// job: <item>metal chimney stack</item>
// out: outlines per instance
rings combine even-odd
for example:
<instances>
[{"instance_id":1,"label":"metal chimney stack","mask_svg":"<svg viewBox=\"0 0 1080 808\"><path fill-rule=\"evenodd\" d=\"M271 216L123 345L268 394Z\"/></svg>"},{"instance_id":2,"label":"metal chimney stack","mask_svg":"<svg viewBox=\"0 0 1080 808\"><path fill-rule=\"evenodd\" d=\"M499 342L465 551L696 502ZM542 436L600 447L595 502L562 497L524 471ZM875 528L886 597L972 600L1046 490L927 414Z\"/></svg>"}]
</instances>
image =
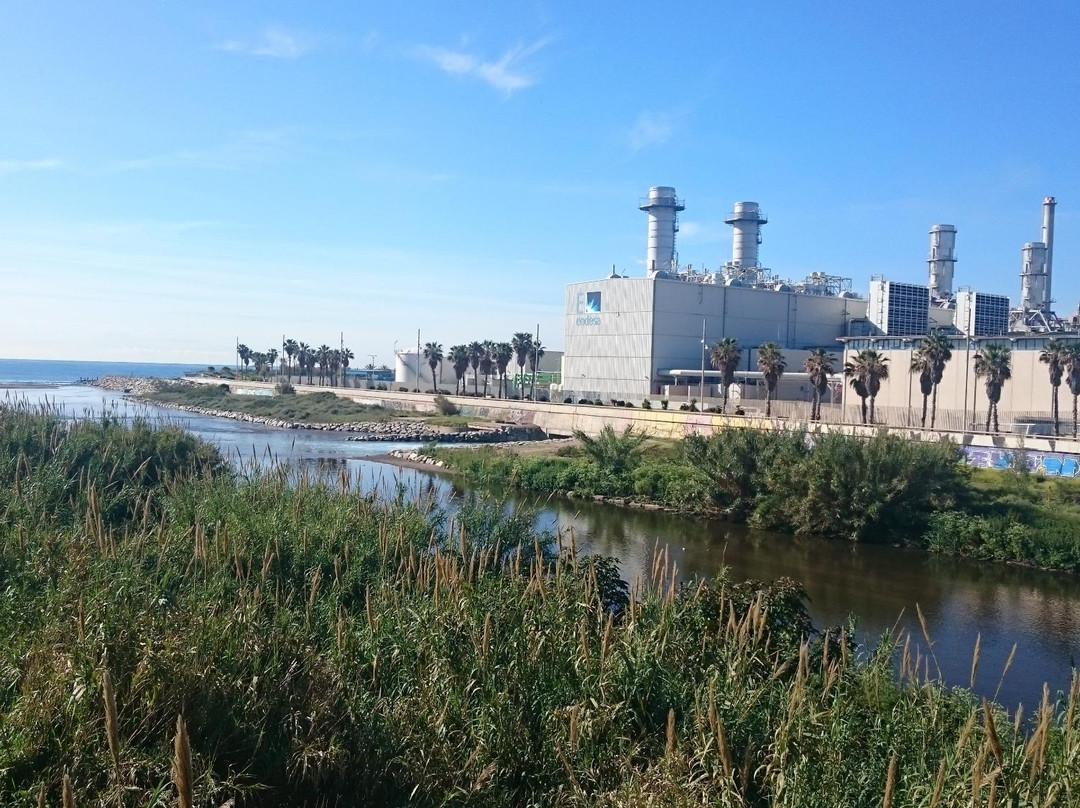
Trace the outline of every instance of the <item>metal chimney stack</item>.
<instances>
[{"instance_id":1,"label":"metal chimney stack","mask_svg":"<svg viewBox=\"0 0 1080 808\"><path fill-rule=\"evenodd\" d=\"M732 265L740 267L759 267L758 248L761 242L761 226L769 220L760 210L758 203L747 201L735 203L731 214L724 221L733 227L733 238Z\"/></svg>"},{"instance_id":2,"label":"metal chimney stack","mask_svg":"<svg viewBox=\"0 0 1080 808\"><path fill-rule=\"evenodd\" d=\"M956 258L955 251L956 227L949 224L935 224L929 230L929 253L928 257L930 294L933 299L951 299Z\"/></svg>"},{"instance_id":3,"label":"metal chimney stack","mask_svg":"<svg viewBox=\"0 0 1080 808\"><path fill-rule=\"evenodd\" d=\"M1045 272L1046 277L1045 284L1046 305L1048 307L1052 297L1051 291L1052 273L1054 222L1056 203L1056 197L1045 197L1043 203L1043 218L1041 240L1046 247Z\"/></svg>"},{"instance_id":4,"label":"metal chimney stack","mask_svg":"<svg viewBox=\"0 0 1080 808\"><path fill-rule=\"evenodd\" d=\"M685 209L683 202L676 197L675 188L667 186L650 187L649 196L639 205L639 209L648 213L649 223L646 267L647 271L669 271L675 268L676 261L675 250L675 235L678 231L677 214Z\"/></svg>"}]
</instances>

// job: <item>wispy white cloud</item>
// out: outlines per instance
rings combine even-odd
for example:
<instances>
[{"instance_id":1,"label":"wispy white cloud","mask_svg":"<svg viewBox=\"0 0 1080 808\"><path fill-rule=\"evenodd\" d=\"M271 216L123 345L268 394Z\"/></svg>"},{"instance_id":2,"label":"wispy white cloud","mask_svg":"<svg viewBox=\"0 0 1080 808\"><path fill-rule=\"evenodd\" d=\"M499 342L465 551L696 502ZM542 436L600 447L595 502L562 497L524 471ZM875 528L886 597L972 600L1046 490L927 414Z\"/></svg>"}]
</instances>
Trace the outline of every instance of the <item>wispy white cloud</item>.
<instances>
[{"instance_id":1,"label":"wispy white cloud","mask_svg":"<svg viewBox=\"0 0 1080 808\"><path fill-rule=\"evenodd\" d=\"M670 139L677 129L681 116L675 113L667 112L655 112L645 111L640 113L627 135L628 142L633 150L638 150L651 146L663 145Z\"/></svg>"},{"instance_id":2,"label":"wispy white cloud","mask_svg":"<svg viewBox=\"0 0 1080 808\"><path fill-rule=\"evenodd\" d=\"M186 149L164 154L118 161L106 167L105 172L139 170L166 167L195 167L237 170L246 165L269 162L286 154L295 145L296 129L289 127L266 130L254 130L237 133L221 144L198 149Z\"/></svg>"},{"instance_id":3,"label":"wispy white cloud","mask_svg":"<svg viewBox=\"0 0 1080 808\"><path fill-rule=\"evenodd\" d=\"M315 45L314 39L308 35L279 26L268 26L252 39L230 39L217 44L216 48L223 51L255 56L263 56L282 59L296 59L310 51Z\"/></svg>"},{"instance_id":4,"label":"wispy white cloud","mask_svg":"<svg viewBox=\"0 0 1080 808\"><path fill-rule=\"evenodd\" d=\"M507 95L532 86L538 82L535 72L527 65L528 60L548 44L549 40L543 39L529 45L519 45L507 50L497 59L487 60L475 53L465 50L423 45L416 47L413 52L416 57L433 64L445 73L478 79Z\"/></svg>"},{"instance_id":5,"label":"wispy white cloud","mask_svg":"<svg viewBox=\"0 0 1080 808\"><path fill-rule=\"evenodd\" d=\"M59 159L51 158L46 159L26 160L18 160L6 159L0 160L0 176L17 173L31 171L36 171L53 170L61 168L63 164Z\"/></svg>"}]
</instances>

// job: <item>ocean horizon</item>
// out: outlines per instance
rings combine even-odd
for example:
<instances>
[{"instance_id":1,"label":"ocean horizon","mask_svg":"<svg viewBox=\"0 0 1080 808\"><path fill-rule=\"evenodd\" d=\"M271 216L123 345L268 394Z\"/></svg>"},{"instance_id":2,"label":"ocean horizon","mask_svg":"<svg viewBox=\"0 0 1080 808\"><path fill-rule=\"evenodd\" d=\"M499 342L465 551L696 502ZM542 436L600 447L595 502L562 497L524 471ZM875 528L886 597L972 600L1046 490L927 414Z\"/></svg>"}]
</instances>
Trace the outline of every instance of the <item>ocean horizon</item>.
<instances>
[{"instance_id":1,"label":"ocean horizon","mask_svg":"<svg viewBox=\"0 0 1080 808\"><path fill-rule=\"evenodd\" d=\"M0 358L0 383L71 384L83 379L93 379L109 375L124 375L163 378L177 378L188 372L207 369L208 364L122 362L106 361L44 360L10 359Z\"/></svg>"}]
</instances>

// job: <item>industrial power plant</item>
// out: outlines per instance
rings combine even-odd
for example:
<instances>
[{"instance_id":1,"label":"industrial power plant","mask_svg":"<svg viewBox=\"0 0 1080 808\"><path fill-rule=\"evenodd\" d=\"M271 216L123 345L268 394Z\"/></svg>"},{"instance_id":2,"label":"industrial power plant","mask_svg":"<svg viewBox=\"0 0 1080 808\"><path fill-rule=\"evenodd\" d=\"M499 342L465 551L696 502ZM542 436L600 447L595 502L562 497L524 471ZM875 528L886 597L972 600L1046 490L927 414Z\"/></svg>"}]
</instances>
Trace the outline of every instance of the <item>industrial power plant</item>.
<instances>
[{"instance_id":1,"label":"industrial power plant","mask_svg":"<svg viewBox=\"0 0 1080 808\"><path fill-rule=\"evenodd\" d=\"M852 279L817 271L798 279L784 278L760 262L763 227L770 221L756 201L737 201L724 221L732 228L731 256L712 272L679 262L676 239L685 202L671 186L654 186L637 207L648 216L644 276L631 277L613 272L605 278L567 285L565 296L565 341L560 392L567 397L590 400L698 397L701 401L717 395L718 372L708 363L708 348L727 336L737 339L743 351L735 396L747 402L758 398L757 346L769 341L781 346L788 368L779 392L780 398L803 400L809 396L808 378L800 372L807 352L820 347L837 353L839 369L848 352L866 347L899 352L894 358L895 378L909 397L907 375L910 353L927 334L942 333L956 341L957 350L964 350L975 341L999 338L1019 350L1036 349L1052 338L1075 339L1075 315L1067 322L1054 311L1052 291L1055 198L1043 199L1041 240L1024 243L1021 249L1020 298L1013 307L1008 296L964 286L955 289L957 228L949 223L930 226L926 285L872 277L866 297L853 290ZM838 375L833 398L843 398L843 386ZM1026 409L1046 409L1034 401Z\"/></svg>"}]
</instances>

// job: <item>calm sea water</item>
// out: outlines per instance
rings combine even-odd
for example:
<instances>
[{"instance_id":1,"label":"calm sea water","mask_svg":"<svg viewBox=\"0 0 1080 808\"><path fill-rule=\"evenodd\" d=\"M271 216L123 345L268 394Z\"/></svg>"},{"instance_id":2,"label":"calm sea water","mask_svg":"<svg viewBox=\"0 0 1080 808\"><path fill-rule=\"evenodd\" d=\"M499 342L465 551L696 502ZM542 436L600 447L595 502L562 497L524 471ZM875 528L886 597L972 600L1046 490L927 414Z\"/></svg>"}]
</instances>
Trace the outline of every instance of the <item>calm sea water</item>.
<instances>
[{"instance_id":1,"label":"calm sea water","mask_svg":"<svg viewBox=\"0 0 1080 808\"><path fill-rule=\"evenodd\" d=\"M0 382L71 383L81 379L90 379L108 375L123 375L168 378L178 377L189 371L205 370L207 366L194 364L71 361L65 360L40 360L0 359Z\"/></svg>"}]
</instances>

